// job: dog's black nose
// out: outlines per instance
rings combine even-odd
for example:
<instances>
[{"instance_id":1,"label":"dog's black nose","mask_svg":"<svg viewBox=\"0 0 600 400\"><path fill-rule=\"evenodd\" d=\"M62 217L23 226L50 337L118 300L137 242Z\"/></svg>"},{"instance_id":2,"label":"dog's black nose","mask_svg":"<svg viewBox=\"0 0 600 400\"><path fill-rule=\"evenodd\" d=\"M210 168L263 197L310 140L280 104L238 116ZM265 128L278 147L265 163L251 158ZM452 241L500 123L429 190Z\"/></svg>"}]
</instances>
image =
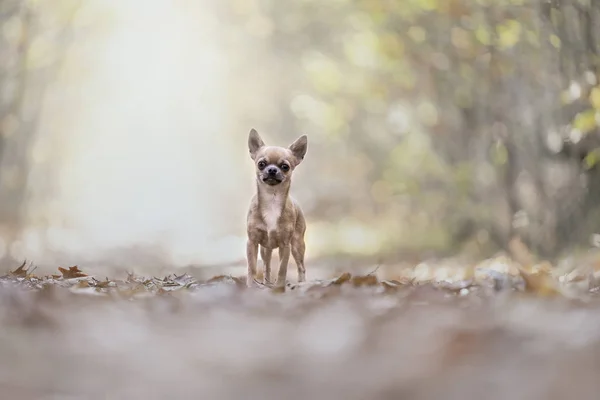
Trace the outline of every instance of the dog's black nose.
<instances>
[{"instance_id":1,"label":"dog's black nose","mask_svg":"<svg viewBox=\"0 0 600 400\"><path fill-rule=\"evenodd\" d=\"M267 171L268 175L269 175L273 176L277 174L277 168L273 167L269 167Z\"/></svg>"}]
</instances>

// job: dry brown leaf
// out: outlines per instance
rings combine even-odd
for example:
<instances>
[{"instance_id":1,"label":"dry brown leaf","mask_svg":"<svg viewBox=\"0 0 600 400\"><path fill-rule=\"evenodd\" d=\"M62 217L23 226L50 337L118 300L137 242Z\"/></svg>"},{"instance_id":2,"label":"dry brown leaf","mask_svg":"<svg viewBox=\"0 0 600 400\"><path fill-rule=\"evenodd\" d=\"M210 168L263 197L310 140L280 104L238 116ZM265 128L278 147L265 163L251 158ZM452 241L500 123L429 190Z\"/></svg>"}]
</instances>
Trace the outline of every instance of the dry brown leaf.
<instances>
[{"instance_id":1,"label":"dry brown leaf","mask_svg":"<svg viewBox=\"0 0 600 400\"><path fill-rule=\"evenodd\" d=\"M475 267L474 265L470 265L466 267L465 268L463 278L463 280L474 280L475 276Z\"/></svg>"},{"instance_id":2,"label":"dry brown leaf","mask_svg":"<svg viewBox=\"0 0 600 400\"><path fill-rule=\"evenodd\" d=\"M340 285L344 283L348 282L351 280L352 276L350 273L346 272L345 272L338 277L331 282L332 285Z\"/></svg>"},{"instance_id":3,"label":"dry brown leaf","mask_svg":"<svg viewBox=\"0 0 600 400\"><path fill-rule=\"evenodd\" d=\"M94 280L94 286L97 288L108 288L112 282L107 277L105 281L98 281Z\"/></svg>"},{"instance_id":4,"label":"dry brown leaf","mask_svg":"<svg viewBox=\"0 0 600 400\"><path fill-rule=\"evenodd\" d=\"M556 295L560 293L557 287L556 280L549 274L544 272L530 273L523 270L522 269L521 274L525 283L525 287L526 291L539 295L544 296L551 296Z\"/></svg>"},{"instance_id":5,"label":"dry brown leaf","mask_svg":"<svg viewBox=\"0 0 600 400\"><path fill-rule=\"evenodd\" d=\"M81 277L86 277L87 275L88 274L84 274L81 270L79 270L78 266L74 266L67 269L60 267L58 267L58 269L61 273L63 278L65 279L69 279Z\"/></svg>"},{"instance_id":6,"label":"dry brown leaf","mask_svg":"<svg viewBox=\"0 0 600 400\"><path fill-rule=\"evenodd\" d=\"M356 287L361 286L373 286L379 284L377 276L370 274L369 275L359 276L355 276L351 278L351 280L352 284Z\"/></svg>"},{"instance_id":7,"label":"dry brown leaf","mask_svg":"<svg viewBox=\"0 0 600 400\"><path fill-rule=\"evenodd\" d=\"M85 280L82 280L77 283L78 284L73 285L74 288L86 288L90 287L90 286L89 282Z\"/></svg>"},{"instance_id":8,"label":"dry brown leaf","mask_svg":"<svg viewBox=\"0 0 600 400\"><path fill-rule=\"evenodd\" d=\"M29 268L24 267L26 266L26 261L24 261L18 268L13 271L10 271L9 274L14 277L26 277L29 269Z\"/></svg>"},{"instance_id":9,"label":"dry brown leaf","mask_svg":"<svg viewBox=\"0 0 600 400\"><path fill-rule=\"evenodd\" d=\"M543 262L533 265L532 269L530 270L534 273L539 273L552 274L553 268L552 264L551 263L547 261L543 261Z\"/></svg>"}]
</instances>

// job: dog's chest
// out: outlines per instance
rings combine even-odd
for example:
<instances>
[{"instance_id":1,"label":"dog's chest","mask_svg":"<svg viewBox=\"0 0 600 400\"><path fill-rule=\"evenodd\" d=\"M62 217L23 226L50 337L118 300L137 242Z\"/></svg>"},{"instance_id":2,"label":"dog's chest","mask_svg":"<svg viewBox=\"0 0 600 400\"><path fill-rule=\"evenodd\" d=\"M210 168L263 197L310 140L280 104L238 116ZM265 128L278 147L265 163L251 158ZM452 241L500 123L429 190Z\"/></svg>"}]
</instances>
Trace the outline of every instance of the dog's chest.
<instances>
[{"instance_id":1,"label":"dog's chest","mask_svg":"<svg viewBox=\"0 0 600 400\"><path fill-rule=\"evenodd\" d=\"M274 196L270 196L263 201L263 205L261 214L266 227L267 234L272 232L277 231L277 224L281 215L283 208L284 204L284 200L283 196L276 195Z\"/></svg>"}]
</instances>

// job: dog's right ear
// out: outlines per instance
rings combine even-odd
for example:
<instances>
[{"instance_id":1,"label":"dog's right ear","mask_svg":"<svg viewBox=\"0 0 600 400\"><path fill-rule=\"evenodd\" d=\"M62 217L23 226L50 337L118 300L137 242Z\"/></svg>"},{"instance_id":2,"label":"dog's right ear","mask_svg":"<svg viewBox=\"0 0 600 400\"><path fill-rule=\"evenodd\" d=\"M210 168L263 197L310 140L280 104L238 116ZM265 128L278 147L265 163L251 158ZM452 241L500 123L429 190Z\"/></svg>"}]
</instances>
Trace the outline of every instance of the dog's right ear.
<instances>
[{"instance_id":1,"label":"dog's right ear","mask_svg":"<svg viewBox=\"0 0 600 400\"><path fill-rule=\"evenodd\" d=\"M248 139L248 146L250 155L253 160L255 159L256 154L260 148L261 148L265 145L263 141L258 133L255 129L251 129Z\"/></svg>"}]
</instances>

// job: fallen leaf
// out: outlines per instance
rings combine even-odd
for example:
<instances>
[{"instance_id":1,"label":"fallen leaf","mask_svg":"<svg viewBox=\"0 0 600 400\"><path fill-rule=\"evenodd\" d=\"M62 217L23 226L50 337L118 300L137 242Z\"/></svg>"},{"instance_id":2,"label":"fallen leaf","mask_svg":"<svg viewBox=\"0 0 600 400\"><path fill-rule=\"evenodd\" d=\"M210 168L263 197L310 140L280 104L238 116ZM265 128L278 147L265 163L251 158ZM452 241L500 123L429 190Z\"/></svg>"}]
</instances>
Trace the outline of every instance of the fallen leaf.
<instances>
[{"instance_id":1,"label":"fallen leaf","mask_svg":"<svg viewBox=\"0 0 600 400\"><path fill-rule=\"evenodd\" d=\"M193 284L198 282L197 281L193 276L192 276L186 273L183 274L179 276L175 275L173 281L177 283L186 287L188 287Z\"/></svg>"},{"instance_id":2,"label":"fallen leaf","mask_svg":"<svg viewBox=\"0 0 600 400\"><path fill-rule=\"evenodd\" d=\"M547 261L543 261L543 262L536 264L531 268L531 272L535 273L539 273L552 274L553 268L552 264L551 264Z\"/></svg>"},{"instance_id":3,"label":"fallen leaf","mask_svg":"<svg viewBox=\"0 0 600 400\"><path fill-rule=\"evenodd\" d=\"M351 278L351 283L352 281L353 286L357 287L362 286L373 286L379 284L378 279L375 275L369 274L370 275L359 276L355 276Z\"/></svg>"},{"instance_id":4,"label":"fallen leaf","mask_svg":"<svg viewBox=\"0 0 600 400\"><path fill-rule=\"evenodd\" d=\"M26 264L26 261L24 261L18 268L13 271L10 271L9 274L14 277L23 277L27 276L27 273L29 268L25 268Z\"/></svg>"},{"instance_id":5,"label":"fallen leaf","mask_svg":"<svg viewBox=\"0 0 600 400\"><path fill-rule=\"evenodd\" d=\"M342 274L337 278L330 282L332 283L329 284L334 285L340 285L344 283L348 282L351 280L352 276L350 273L346 272L345 272Z\"/></svg>"},{"instance_id":6,"label":"fallen leaf","mask_svg":"<svg viewBox=\"0 0 600 400\"><path fill-rule=\"evenodd\" d=\"M108 276L105 281L98 281L94 279L93 282L93 286L97 288L108 288L113 282L108 279Z\"/></svg>"},{"instance_id":7,"label":"fallen leaf","mask_svg":"<svg viewBox=\"0 0 600 400\"><path fill-rule=\"evenodd\" d=\"M67 269L60 267L58 267L58 269L61 273L63 278L65 279L69 279L88 276L85 274L76 266L74 266Z\"/></svg>"},{"instance_id":8,"label":"fallen leaf","mask_svg":"<svg viewBox=\"0 0 600 400\"><path fill-rule=\"evenodd\" d=\"M555 279L549 274L543 272L531 273L522 270L521 275L525 283L525 287L526 291L539 295L544 296L551 296L556 295L560 293L557 287Z\"/></svg>"},{"instance_id":9,"label":"fallen leaf","mask_svg":"<svg viewBox=\"0 0 600 400\"><path fill-rule=\"evenodd\" d=\"M82 288L86 288L90 287L90 286L89 282L85 280L82 280L77 283L78 284L73 285L73 288L78 289Z\"/></svg>"}]
</instances>

